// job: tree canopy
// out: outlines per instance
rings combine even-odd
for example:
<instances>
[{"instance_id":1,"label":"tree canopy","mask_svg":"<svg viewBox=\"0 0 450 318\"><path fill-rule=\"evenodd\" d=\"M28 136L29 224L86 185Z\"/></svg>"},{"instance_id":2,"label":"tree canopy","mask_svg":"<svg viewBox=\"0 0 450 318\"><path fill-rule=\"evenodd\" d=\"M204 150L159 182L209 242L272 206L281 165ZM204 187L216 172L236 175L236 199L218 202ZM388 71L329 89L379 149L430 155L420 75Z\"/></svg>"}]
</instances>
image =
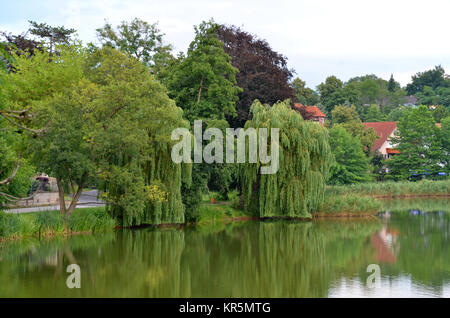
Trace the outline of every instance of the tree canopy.
<instances>
[{"instance_id":1,"label":"tree canopy","mask_svg":"<svg viewBox=\"0 0 450 318\"><path fill-rule=\"evenodd\" d=\"M331 151L334 157L334 163L331 167L330 174L329 183L332 184L338 185L355 183L370 180L370 171L369 160L363 152L360 140L356 137L352 136L341 124L338 124L329 130L330 136L330 143Z\"/></svg>"},{"instance_id":2,"label":"tree canopy","mask_svg":"<svg viewBox=\"0 0 450 318\"><path fill-rule=\"evenodd\" d=\"M235 26L221 25L217 30L218 38L223 42L223 46L226 53L231 56L231 61L233 66L239 70L236 75L237 85L244 90L239 94L239 98L236 103L237 117L227 116L228 121L232 127L243 127L246 121L251 118L250 106L256 98L262 103L272 104L286 99L294 97L294 92L289 83L292 76L292 72L287 65L287 58L283 55L274 51L266 41L255 36Z\"/></svg>"},{"instance_id":3,"label":"tree canopy","mask_svg":"<svg viewBox=\"0 0 450 318\"><path fill-rule=\"evenodd\" d=\"M217 33L219 26L213 21L207 21L195 27L195 38L190 45L186 57L181 57L180 62L173 67L167 83L170 95L176 102L184 110L186 118L192 123L194 119L208 118L220 120L224 120L226 116L234 117L236 114L235 104L238 99L238 93L242 91L237 85L236 79L237 69L231 65L231 59L229 55L225 53L222 42L218 38Z\"/></svg>"},{"instance_id":4,"label":"tree canopy","mask_svg":"<svg viewBox=\"0 0 450 318\"><path fill-rule=\"evenodd\" d=\"M431 113L426 106L421 106L417 108L405 111L397 126L398 131L396 137L392 139L393 144L398 144L397 148L400 153L394 156L389 162L393 175L397 178L404 179L413 174L432 174L438 172L442 169L440 165L442 159L444 158L441 145L440 132Z\"/></svg>"},{"instance_id":5,"label":"tree canopy","mask_svg":"<svg viewBox=\"0 0 450 318\"><path fill-rule=\"evenodd\" d=\"M164 43L164 34L160 30L157 23L152 24L137 18L129 22L123 21L114 29L110 23L106 23L103 27L96 29L98 38L103 45L113 47L129 54L149 66L155 76L161 79L164 71L175 58L171 55L172 45Z\"/></svg>"},{"instance_id":6,"label":"tree canopy","mask_svg":"<svg viewBox=\"0 0 450 318\"><path fill-rule=\"evenodd\" d=\"M251 120L246 123L245 128L267 128L269 132L273 128L279 128L279 171L275 174L261 174L261 163L246 163L242 168L242 189L245 208L260 217L271 217L275 216L292 217L310 217L312 212L323 200L325 185L332 158L326 129L314 122L303 120L296 111L292 110L287 102L282 102L272 105L264 105L255 100L251 108L253 116ZM268 145L268 151L273 151L272 147ZM269 141L272 135L268 135Z\"/></svg>"},{"instance_id":7,"label":"tree canopy","mask_svg":"<svg viewBox=\"0 0 450 318\"><path fill-rule=\"evenodd\" d=\"M184 223L184 209L181 198L181 165L173 163L170 157L172 142L170 138L172 128L188 126L182 118L182 112L168 97L163 86L154 80L147 68L137 60L129 57L112 48L104 48L92 52L80 47L57 48L61 52L49 61L49 52L40 52L31 57L22 54L15 59L14 67L21 72L6 74L8 84L4 89L10 109L27 109L32 132L41 127L38 138L28 138L33 160L38 169L56 177L60 194L61 212L70 215L82 190L89 180L103 189L109 212L124 225L138 225L142 223ZM64 203L65 189L77 187L71 203L67 209Z\"/></svg>"}]
</instances>

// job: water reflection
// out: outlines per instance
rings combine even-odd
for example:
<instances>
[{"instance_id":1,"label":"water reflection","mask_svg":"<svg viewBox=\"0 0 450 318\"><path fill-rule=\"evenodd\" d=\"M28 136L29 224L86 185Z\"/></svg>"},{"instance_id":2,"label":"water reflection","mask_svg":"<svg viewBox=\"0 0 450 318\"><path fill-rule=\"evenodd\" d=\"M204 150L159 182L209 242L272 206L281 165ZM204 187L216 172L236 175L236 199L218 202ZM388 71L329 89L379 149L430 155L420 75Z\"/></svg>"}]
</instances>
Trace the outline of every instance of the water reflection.
<instances>
[{"instance_id":1,"label":"water reflection","mask_svg":"<svg viewBox=\"0 0 450 318\"><path fill-rule=\"evenodd\" d=\"M130 230L91 236L75 236L67 239L27 240L0 245L0 297L285 297L448 296L450 275L449 212L443 211L411 215L409 206L404 210L391 208L390 213L375 219L346 221L326 220L310 222L247 222L235 223L219 228L152 229ZM65 282L68 275L65 270L71 262L81 266L81 289L67 289ZM366 286L367 266L374 263L381 265L381 288L371 289Z\"/></svg>"}]
</instances>

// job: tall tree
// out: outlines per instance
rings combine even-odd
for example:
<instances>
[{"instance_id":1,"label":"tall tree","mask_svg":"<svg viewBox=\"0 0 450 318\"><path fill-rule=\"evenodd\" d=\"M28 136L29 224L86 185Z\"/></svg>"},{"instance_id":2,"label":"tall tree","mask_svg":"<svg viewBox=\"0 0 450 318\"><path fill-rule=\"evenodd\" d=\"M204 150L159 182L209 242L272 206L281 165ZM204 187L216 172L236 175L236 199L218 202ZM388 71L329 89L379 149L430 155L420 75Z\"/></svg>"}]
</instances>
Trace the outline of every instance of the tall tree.
<instances>
[{"instance_id":1,"label":"tall tree","mask_svg":"<svg viewBox=\"0 0 450 318\"><path fill-rule=\"evenodd\" d=\"M393 93L394 92L398 89L400 88L400 84L394 80L393 74L391 74L391 76L388 82L387 88L389 92Z\"/></svg>"},{"instance_id":2,"label":"tall tree","mask_svg":"<svg viewBox=\"0 0 450 318\"><path fill-rule=\"evenodd\" d=\"M363 150L369 157L371 148L374 142L377 138L377 134L373 128L367 128L363 125L361 121L354 105L349 107L340 105L335 107L331 113L331 122L333 126L339 125L347 130L353 137L357 137L360 141Z\"/></svg>"},{"instance_id":3,"label":"tall tree","mask_svg":"<svg viewBox=\"0 0 450 318\"><path fill-rule=\"evenodd\" d=\"M236 115L235 105L238 98L238 93L242 91L237 85L236 76L239 70L231 65L231 57L223 50L223 44L219 39L217 35L219 25L212 21L202 22L199 26L195 26L195 38L191 43L188 49L186 57L181 58L180 63L176 65L171 69L171 73L167 83L170 95L184 111L186 117L192 124L195 119L211 119L224 120L226 116L233 117Z\"/></svg>"},{"instance_id":4,"label":"tall tree","mask_svg":"<svg viewBox=\"0 0 450 318\"><path fill-rule=\"evenodd\" d=\"M450 111L445 107L441 105L438 105L432 112L432 114L436 122L436 123L440 123L442 119L450 115Z\"/></svg>"},{"instance_id":5,"label":"tall tree","mask_svg":"<svg viewBox=\"0 0 450 318\"><path fill-rule=\"evenodd\" d=\"M114 29L110 23L107 23L101 28L96 29L98 38L103 45L109 46L120 50L129 54L148 65L151 69L153 74L160 78L165 78L166 74L161 74L175 58L171 55L172 46L168 44L164 43L164 34L160 30L157 23L151 24L145 21L136 18L129 22L123 21Z\"/></svg>"},{"instance_id":6,"label":"tall tree","mask_svg":"<svg viewBox=\"0 0 450 318\"><path fill-rule=\"evenodd\" d=\"M329 183L338 185L355 183L370 180L370 169L369 160L364 153L360 141L357 137L353 137L345 128L339 124L330 129L330 147L335 160L335 163L331 166L330 173Z\"/></svg>"},{"instance_id":7,"label":"tall tree","mask_svg":"<svg viewBox=\"0 0 450 318\"><path fill-rule=\"evenodd\" d=\"M319 97L317 93L313 90L307 87L306 86L306 82L297 77L292 81L291 85L294 90L295 96L297 100L301 103L305 105L315 105L319 102Z\"/></svg>"},{"instance_id":8,"label":"tall tree","mask_svg":"<svg viewBox=\"0 0 450 318\"><path fill-rule=\"evenodd\" d=\"M184 208L181 198L181 166L172 162L170 156L173 143L170 138L173 128L188 127L187 122L182 119L182 112L166 94L166 89L151 76L147 68L140 62L112 48L90 51L76 46L59 48L59 53L51 58L49 52L38 52L32 58L22 55L15 59L15 66L21 72L7 74L8 85L4 87L8 103L16 109L26 109L29 115L31 134L36 135L34 127L44 127L36 138L28 138L33 161L40 170L57 178L60 200L60 212L70 218L81 192L89 180L105 191L107 210L124 225L138 225L144 223L184 223ZM65 203L65 195L68 188L76 189L68 208Z\"/></svg>"},{"instance_id":9,"label":"tall tree","mask_svg":"<svg viewBox=\"0 0 450 318\"><path fill-rule=\"evenodd\" d=\"M46 23L38 23L34 21L29 21L30 25L29 33L38 37L38 39L44 40L46 44L49 51L49 55L52 56L54 52L55 46L57 44L68 44L71 37L76 31L75 29L68 29L62 26L55 27L51 26Z\"/></svg>"},{"instance_id":10,"label":"tall tree","mask_svg":"<svg viewBox=\"0 0 450 318\"><path fill-rule=\"evenodd\" d=\"M397 136L391 139L394 144L398 144L397 149L401 152L392 158L389 162L393 176L400 179L404 179L413 174L436 173L441 169L439 165L443 156L439 130L431 113L426 106L421 106L417 108L405 111L397 126L398 130Z\"/></svg>"},{"instance_id":11,"label":"tall tree","mask_svg":"<svg viewBox=\"0 0 450 318\"><path fill-rule=\"evenodd\" d=\"M332 109L337 105L344 104L346 100L343 88L344 85L342 81L335 76L330 76L326 78L325 82L318 85L317 87L320 97L320 102L323 106L327 113L331 113Z\"/></svg>"},{"instance_id":12,"label":"tall tree","mask_svg":"<svg viewBox=\"0 0 450 318\"><path fill-rule=\"evenodd\" d=\"M254 100L258 99L262 103L272 104L279 101L294 97L294 91L288 83L292 77L292 72L287 66L287 58L281 54L274 51L266 41L255 36L235 26L231 26L221 25L217 31L219 38L224 44L224 50L232 59L232 65L240 71L236 75L237 83L243 90L239 95L239 99L236 104L237 117L226 116L232 127L243 127L246 121L251 118L250 107Z\"/></svg>"},{"instance_id":13,"label":"tall tree","mask_svg":"<svg viewBox=\"0 0 450 318\"><path fill-rule=\"evenodd\" d=\"M219 26L212 20L195 27L196 36L189 46L186 57L181 56L179 62L171 67L167 82L170 95L184 111L184 115L192 125L195 120L200 119L204 121L203 130L209 126L217 128L229 127L226 118L233 118L236 113L235 105L238 98L238 93L243 92L237 85L235 77L239 70L231 65L231 57L225 53L223 46L217 35ZM183 197L188 218L195 220L197 207L201 201L203 193L209 185L212 190L219 191L224 198L226 198L228 187L233 166L222 163L194 163L192 170L192 183L183 183Z\"/></svg>"},{"instance_id":14,"label":"tall tree","mask_svg":"<svg viewBox=\"0 0 450 318\"><path fill-rule=\"evenodd\" d=\"M448 86L448 83L446 83L445 72L444 68L440 65L434 67L434 69L423 72L419 72L412 76L412 82L406 85L406 90L409 95L413 95L419 92L423 91L425 86L429 86L434 90L441 86Z\"/></svg>"},{"instance_id":15,"label":"tall tree","mask_svg":"<svg viewBox=\"0 0 450 318\"><path fill-rule=\"evenodd\" d=\"M253 115L252 119L246 123L245 128L256 128L259 136L261 128L267 128L270 135L271 128L279 128L279 170L274 174L261 174L261 163L246 163L242 169L241 174L244 206L247 210L260 217L274 217L278 216L291 217L311 217L311 212L318 207L323 200L326 181L332 157L328 141L328 135L325 128L311 121L304 121L300 115L286 102L282 102L272 105L262 105L259 101L255 101L251 108ZM268 150L273 154L274 149L268 146Z\"/></svg>"},{"instance_id":16,"label":"tall tree","mask_svg":"<svg viewBox=\"0 0 450 318\"><path fill-rule=\"evenodd\" d=\"M450 173L450 116L446 117L441 119L441 141L443 149L443 154L442 161L444 162L447 173Z\"/></svg>"},{"instance_id":17,"label":"tall tree","mask_svg":"<svg viewBox=\"0 0 450 318\"><path fill-rule=\"evenodd\" d=\"M376 104L372 104L367 108L362 117L365 122L376 122L385 121L386 117L381 111L379 106Z\"/></svg>"}]
</instances>

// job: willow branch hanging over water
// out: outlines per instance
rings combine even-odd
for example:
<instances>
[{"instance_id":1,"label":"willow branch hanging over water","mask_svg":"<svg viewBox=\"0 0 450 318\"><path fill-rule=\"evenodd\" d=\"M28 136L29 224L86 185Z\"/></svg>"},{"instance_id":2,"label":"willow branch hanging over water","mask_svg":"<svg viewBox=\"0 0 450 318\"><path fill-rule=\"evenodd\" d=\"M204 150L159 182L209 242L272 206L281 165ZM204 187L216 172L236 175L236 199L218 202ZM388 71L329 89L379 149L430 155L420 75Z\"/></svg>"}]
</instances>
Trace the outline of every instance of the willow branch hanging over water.
<instances>
[{"instance_id":1,"label":"willow branch hanging over water","mask_svg":"<svg viewBox=\"0 0 450 318\"><path fill-rule=\"evenodd\" d=\"M260 174L261 163L246 163L241 170L241 177L244 205L247 210L261 217L273 217L277 216L292 217L311 217L311 213L323 201L325 185L332 158L326 129L314 122L304 121L301 116L289 107L289 102L280 102L272 106L262 105L259 101L255 101L251 108L253 119L245 124L246 129L251 127L257 129L266 128L270 133L271 128L279 128L279 171L274 174Z\"/></svg>"}]
</instances>

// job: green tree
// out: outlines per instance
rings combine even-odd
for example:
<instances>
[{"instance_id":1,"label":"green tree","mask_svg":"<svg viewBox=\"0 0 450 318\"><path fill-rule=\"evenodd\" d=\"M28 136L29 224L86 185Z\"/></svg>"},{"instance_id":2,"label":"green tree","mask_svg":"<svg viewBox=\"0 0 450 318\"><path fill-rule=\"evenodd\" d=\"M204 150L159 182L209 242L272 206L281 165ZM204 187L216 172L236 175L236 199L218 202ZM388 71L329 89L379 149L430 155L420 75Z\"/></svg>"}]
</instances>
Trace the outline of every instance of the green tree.
<instances>
[{"instance_id":1,"label":"green tree","mask_svg":"<svg viewBox=\"0 0 450 318\"><path fill-rule=\"evenodd\" d=\"M243 197L245 208L256 215L262 217L286 216L291 217L310 217L313 210L323 201L325 185L332 158L328 142L328 135L325 129L316 123L303 120L296 111L292 110L287 102L277 103L272 106L262 105L259 101L255 101L251 108L254 118L246 123L245 128L267 128L270 135L271 128L279 128L279 170L274 174L260 174L261 163L247 163L242 167L241 174ZM269 153L272 148L268 146Z\"/></svg>"},{"instance_id":2,"label":"green tree","mask_svg":"<svg viewBox=\"0 0 450 318\"><path fill-rule=\"evenodd\" d=\"M347 106L339 105L335 107L331 113L331 121L333 125L343 123L347 123L352 121L361 122L357 111L355 106L353 105L349 107L350 106Z\"/></svg>"},{"instance_id":3,"label":"green tree","mask_svg":"<svg viewBox=\"0 0 450 318\"><path fill-rule=\"evenodd\" d=\"M441 131L440 129L441 137L441 142L443 151L443 155L442 160L445 164L445 165L447 172L450 172L450 116L447 116L441 120Z\"/></svg>"},{"instance_id":4,"label":"green tree","mask_svg":"<svg viewBox=\"0 0 450 318\"><path fill-rule=\"evenodd\" d=\"M291 85L294 90L295 95L299 102L305 105L315 105L319 102L319 97L317 93L313 90L307 87L306 86L306 82L297 77L292 81Z\"/></svg>"},{"instance_id":5,"label":"green tree","mask_svg":"<svg viewBox=\"0 0 450 318\"><path fill-rule=\"evenodd\" d=\"M242 91L237 85L235 76L239 70L231 66L231 57L224 52L223 43L218 39L217 32L219 25L211 21L202 23L198 26L195 26L195 39L190 44L186 57L182 57L180 63L174 66L168 80L168 87L170 95L185 112L186 117L192 124L195 119L211 119L224 120L226 116L232 116L236 114L235 104L238 99L238 93Z\"/></svg>"},{"instance_id":6,"label":"green tree","mask_svg":"<svg viewBox=\"0 0 450 318\"><path fill-rule=\"evenodd\" d=\"M439 99L435 91L432 87L428 86L424 86L422 91L417 93L416 93L415 97L416 96L420 104L429 106L430 105L436 105L439 101Z\"/></svg>"},{"instance_id":7,"label":"green tree","mask_svg":"<svg viewBox=\"0 0 450 318\"><path fill-rule=\"evenodd\" d=\"M436 93L438 96L438 104L443 105L448 108L450 108L450 79L447 79L446 82L447 87L440 87L436 89Z\"/></svg>"},{"instance_id":8,"label":"green tree","mask_svg":"<svg viewBox=\"0 0 450 318\"><path fill-rule=\"evenodd\" d=\"M345 128L338 124L329 130L330 138L330 147L335 160L335 163L331 166L330 173L329 184L335 184L335 185L356 183L370 180L370 169L369 160L365 155L362 149L361 142L357 137L353 137Z\"/></svg>"},{"instance_id":9,"label":"green tree","mask_svg":"<svg viewBox=\"0 0 450 318\"><path fill-rule=\"evenodd\" d=\"M444 106L440 105L439 104L432 112L432 114L434 118L437 123L440 123L442 119L450 115L450 112Z\"/></svg>"},{"instance_id":10,"label":"green tree","mask_svg":"<svg viewBox=\"0 0 450 318\"><path fill-rule=\"evenodd\" d=\"M320 97L320 102L325 109L327 113L331 112L334 106L344 104L346 100L345 95L343 89L343 82L335 76L330 76L326 78L325 82L318 85L317 87Z\"/></svg>"},{"instance_id":11,"label":"green tree","mask_svg":"<svg viewBox=\"0 0 450 318\"><path fill-rule=\"evenodd\" d=\"M236 113L235 104L238 99L238 93L243 92L237 85L236 79L237 69L231 65L231 57L224 52L223 44L219 39L217 33L220 26L210 20L195 27L196 38L191 42L186 57L181 56L179 63L173 66L167 82L170 96L174 99L179 106L183 108L185 117L193 124L194 120L200 119L204 120L204 130L208 126L225 129L228 125L225 117L233 117ZM211 164L194 164L192 178L195 182L183 184L183 201L186 206L186 213L189 219L195 219L197 208L202 199L202 193L208 189L220 192L221 198L226 198L229 187L233 166L229 164L215 163Z\"/></svg>"},{"instance_id":12,"label":"green tree","mask_svg":"<svg viewBox=\"0 0 450 318\"><path fill-rule=\"evenodd\" d=\"M362 149L367 155L370 155L370 150L374 142L377 137L375 130L372 128L367 128L362 124L355 106L353 105L349 107L347 106L337 105L331 113L332 115L332 125L334 126L338 124L347 130L353 137L358 137L361 143Z\"/></svg>"},{"instance_id":13,"label":"green tree","mask_svg":"<svg viewBox=\"0 0 450 318\"><path fill-rule=\"evenodd\" d=\"M35 140L42 136L48 129L50 124L50 120L45 123L37 119L38 115L43 113L44 107L42 101L51 99L56 95L61 93L80 79L82 73L78 58L79 54L74 50L67 50L64 63L61 55L56 55L50 60L50 52L45 51L25 52L21 52L11 51L12 65L16 71L1 75L0 81L4 84L0 86L0 95L3 103L1 104L0 115L3 120L5 129L14 139L9 141L12 144L23 144L15 151L17 156L20 154L23 159L29 159L31 152L25 146L26 140Z\"/></svg>"},{"instance_id":14,"label":"green tree","mask_svg":"<svg viewBox=\"0 0 450 318\"><path fill-rule=\"evenodd\" d=\"M31 178L34 172L34 168L27 159L22 157L20 154L24 152L21 145L23 138L18 132L7 130L7 124L4 119L0 121L0 211L3 209L5 204L15 204L20 197L26 197L31 185Z\"/></svg>"},{"instance_id":15,"label":"green tree","mask_svg":"<svg viewBox=\"0 0 450 318\"><path fill-rule=\"evenodd\" d=\"M399 179L404 179L414 173L420 174L427 173L436 173L441 169L439 165L443 156L439 130L431 113L425 105L420 107L406 111L400 120L397 125L397 134L391 141L399 146L395 146L400 152L389 161L393 176Z\"/></svg>"},{"instance_id":16,"label":"green tree","mask_svg":"<svg viewBox=\"0 0 450 318\"><path fill-rule=\"evenodd\" d=\"M25 108L31 124L24 130L37 138L28 138L33 161L39 170L56 177L60 196L60 212L69 217L76 206L76 202L88 180L103 189L108 211L124 225L138 225L144 223L184 223L184 209L180 194L182 166L171 161L170 154L173 143L170 139L172 128L189 126L182 118L182 111L167 97L165 88L153 78L148 70L141 62L109 47L99 50L89 51L83 48L75 47L58 47L59 54L50 59L48 52L36 53L30 58L23 54L16 59L14 66L21 71L8 74L5 90L9 106L19 109ZM67 189L77 189L67 209L64 200ZM9 114L12 126L14 117ZM34 127L45 127L38 130Z\"/></svg>"},{"instance_id":17,"label":"green tree","mask_svg":"<svg viewBox=\"0 0 450 318\"><path fill-rule=\"evenodd\" d=\"M399 107L397 107L391 110L387 116L387 121L399 121L402 117L404 112L408 110L411 107L401 106Z\"/></svg>"},{"instance_id":18,"label":"green tree","mask_svg":"<svg viewBox=\"0 0 450 318\"><path fill-rule=\"evenodd\" d=\"M400 84L394 80L393 74L391 74L391 76L388 82L387 88L389 92L393 93L394 92L399 89L400 89Z\"/></svg>"},{"instance_id":19,"label":"green tree","mask_svg":"<svg viewBox=\"0 0 450 318\"><path fill-rule=\"evenodd\" d=\"M49 55L52 56L54 52L55 46L59 44L69 44L71 37L76 31L75 29L67 29L62 26L55 27L51 26L46 23L38 23L34 21L29 21L30 25L29 33L36 36L40 39L44 40L49 51Z\"/></svg>"},{"instance_id":20,"label":"green tree","mask_svg":"<svg viewBox=\"0 0 450 318\"><path fill-rule=\"evenodd\" d=\"M371 104L375 104L379 106L382 113L385 114L389 113L392 109L402 104L406 92L400 88L400 84L395 81L391 74L391 79L387 81L372 74L353 78L346 83L344 87L344 91L349 91L353 92L354 97L351 98L351 102L357 106L360 117L363 119L367 110L367 106ZM346 98L350 101L350 96Z\"/></svg>"},{"instance_id":21,"label":"green tree","mask_svg":"<svg viewBox=\"0 0 450 318\"><path fill-rule=\"evenodd\" d=\"M131 55L149 66L154 74L160 79L164 79L167 75L165 71L167 67L173 63L175 59L171 53L172 49L171 45L165 44L163 39L164 35L160 30L157 23L151 24L145 21L136 18L129 22L123 21L114 29L110 23L107 23L101 28L96 29L99 40L104 45L116 48Z\"/></svg>"},{"instance_id":22,"label":"green tree","mask_svg":"<svg viewBox=\"0 0 450 318\"><path fill-rule=\"evenodd\" d=\"M413 95L424 90L425 86L429 86L430 88L434 90L439 87L449 87L448 82L445 77L445 71L442 66L438 65L440 66L435 66L435 68L424 72L420 72L412 76L412 82L407 85L406 88L408 95Z\"/></svg>"},{"instance_id":23,"label":"green tree","mask_svg":"<svg viewBox=\"0 0 450 318\"><path fill-rule=\"evenodd\" d=\"M365 113L363 118L365 122L376 122L385 121L386 117L381 111L379 106L375 104L371 104L367 109L366 113Z\"/></svg>"}]
</instances>

